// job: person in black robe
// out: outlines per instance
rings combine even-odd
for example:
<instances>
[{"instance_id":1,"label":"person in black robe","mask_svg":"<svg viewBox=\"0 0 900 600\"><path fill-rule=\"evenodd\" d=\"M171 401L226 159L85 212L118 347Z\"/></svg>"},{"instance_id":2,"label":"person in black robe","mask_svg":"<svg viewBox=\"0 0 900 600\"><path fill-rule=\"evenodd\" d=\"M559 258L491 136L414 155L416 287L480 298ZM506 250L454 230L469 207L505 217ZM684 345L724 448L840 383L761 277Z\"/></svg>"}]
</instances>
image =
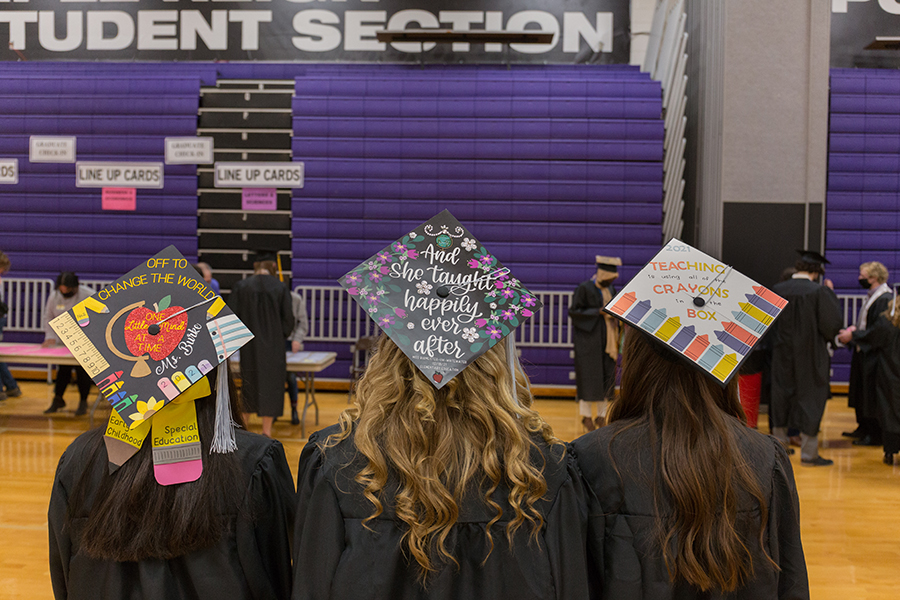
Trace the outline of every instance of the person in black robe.
<instances>
[{"instance_id":1,"label":"person in black robe","mask_svg":"<svg viewBox=\"0 0 900 600\"><path fill-rule=\"evenodd\" d=\"M776 320L770 333L772 346L770 417L773 435L788 447L788 427L799 428L801 439L801 464L807 466L825 466L833 464L832 460L821 457L818 452L818 433L827 400L830 396L830 362L829 343L834 342L843 325L840 305L828 279L819 284L824 275L825 258L814 252L804 251L796 265L797 271L792 278L774 285L772 291L789 301Z\"/></svg>"},{"instance_id":2,"label":"person in black robe","mask_svg":"<svg viewBox=\"0 0 900 600\"><path fill-rule=\"evenodd\" d=\"M626 330L620 396L610 405L609 424L570 443L589 493L588 562L591 598L600 600L694 600L724 598L739 600L809 600L808 578L800 535L799 503L789 456L777 440L745 426L734 377L725 389L690 363L656 344L630 325ZM693 543L684 543L690 531Z\"/></svg>"},{"instance_id":3,"label":"person in black robe","mask_svg":"<svg viewBox=\"0 0 900 600\"><path fill-rule=\"evenodd\" d=\"M888 311L878 316L874 323L864 331L855 330L849 328L841 333L840 341L844 343L852 342L855 347L877 361L876 395L879 411L885 464L893 465L894 455L900 452L900 312L897 300L893 300Z\"/></svg>"},{"instance_id":4,"label":"person in black robe","mask_svg":"<svg viewBox=\"0 0 900 600\"><path fill-rule=\"evenodd\" d=\"M197 481L162 487L154 480L150 438L145 439L141 450L111 475L104 446L104 428L93 429L75 439L60 459L52 489L48 515L50 575L55 599L80 599L163 598L167 600L288 598L291 588L290 537L296 503L291 473L281 443L237 428L235 432L237 452L226 454L209 454L215 416L215 390L210 397L196 400L205 471ZM93 544L84 536L91 526L124 531L125 538L112 545L122 548L117 559L96 557L88 550ZM199 540L209 539L209 529L219 532L216 540L184 553L177 548L199 544ZM187 506L198 529L188 529L180 512ZM115 484L126 486L142 485L133 495ZM240 420L235 402L231 412ZM103 548L109 553L109 534ZM156 554L162 544L166 555Z\"/></svg>"},{"instance_id":5,"label":"person in black robe","mask_svg":"<svg viewBox=\"0 0 900 600\"><path fill-rule=\"evenodd\" d=\"M620 258L596 256L596 274L590 279L581 283L575 291L568 313L573 325L573 337L575 358L576 392L583 424L586 431L591 431L605 422L607 402L614 395L615 373L619 339L617 319L603 313L602 309L617 292L611 283L618 277L617 267L622 264ZM592 407L596 407L597 417L592 416Z\"/></svg>"},{"instance_id":6,"label":"person in black robe","mask_svg":"<svg viewBox=\"0 0 900 600\"><path fill-rule=\"evenodd\" d=\"M533 400L523 374L518 373L516 387L517 402L513 400L504 344L497 344L456 376L452 384L437 390L388 337L383 335L357 390L358 408L346 411L339 424L312 435L300 458L297 486L298 504L294 540L294 600L445 600L468 599L490 600L587 599L587 580L584 550L585 502L581 481L570 456L531 407ZM523 508L530 505L532 517L511 533L508 528L517 515L513 499ZM376 491L369 490L364 478L380 483ZM508 475L514 471L528 480L513 481ZM441 540L447 555L435 552ZM459 477L464 469L472 476L466 481Z\"/></svg>"},{"instance_id":7,"label":"person in black robe","mask_svg":"<svg viewBox=\"0 0 900 600\"><path fill-rule=\"evenodd\" d=\"M876 390L878 356L874 353L865 352L851 342L851 364L848 397L848 405L855 409L858 426L854 432L844 432L844 436L858 438L851 442L855 445L869 446L881 444L880 413ZM886 283L889 273L881 262L868 262L860 265L859 284L867 290L867 300L860 309L859 315L854 326L856 331L862 332L875 323L879 315L886 311L893 295L890 288Z\"/></svg>"},{"instance_id":8,"label":"person in black robe","mask_svg":"<svg viewBox=\"0 0 900 600\"><path fill-rule=\"evenodd\" d=\"M277 278L277 265L272 254L259 253L254 264L254 275L234 284L227 304L255 336L240 351L241 392L243 408L246 413L257 413L262 419L262 433L270 437L275 418L282 416L284 409L287 372L285 341L291 334L295 326L290 289Z\"/></svg>"}]
</instances>

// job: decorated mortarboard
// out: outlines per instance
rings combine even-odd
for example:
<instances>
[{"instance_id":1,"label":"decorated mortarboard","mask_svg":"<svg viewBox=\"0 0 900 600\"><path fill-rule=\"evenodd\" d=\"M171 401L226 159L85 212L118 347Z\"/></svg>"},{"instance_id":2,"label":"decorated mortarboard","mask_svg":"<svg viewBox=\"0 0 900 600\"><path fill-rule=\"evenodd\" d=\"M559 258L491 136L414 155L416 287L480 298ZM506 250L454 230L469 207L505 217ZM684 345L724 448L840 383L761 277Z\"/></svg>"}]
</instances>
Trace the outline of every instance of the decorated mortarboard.
<instances>
[{"instance_id":1,"label":"decorated mortarboard","mask_svg":"<svg viewBox=\"0 0 900 600\"><path fill-rule=\"evenodd\" d=\"M786 305L787 301L729 266L676 239L672 239L605 307L604 311L632 325L660 344L681 356L723 385L727 384Z\"/></svg>"},{"instance_id":2,"label":"decorated mortarboard","mask_svg":"<svg viewBox=\"0 0 900 600\"><path fill-rule=\"evenodd\" d=\"M446 210L386 247L340 278L339 282L376 323L412 361L438 390L490 348L514 332L517 327L541 308L542 303L463 226Z\"/></svg>"},{"instance_id":3,"label":"decorated mortarboard","mask_svg":"<svg viewBox=\"0 0 900 600\"><path fill-rule=\"evenodd\" d=\"M808 263L817 264L830 264L830 262L821 254L815 251L809 250L799 250L795 250L800 256L802 260Z\"/></svg>"},{"instance_id":4,"label":"decorated mortarboard","mask_svg":"<svg viewBox=\"0 0 900 600\"><path fill-rule=\"evenodd\" d=\"M211 389L206 375L254 336L250 332L174 246L169 246L116 281L79 303L49 323L63 342L89 374L113 409L105 438L111 471L117 468L137 452L153 426L153 456L157 480L164 484L195 480L202 470L195 409L192 400L209 395ZM219 370L216 431L211 450L230 453L235 448L231 417L228 411L227 384L223 367Z\"/></svg>"}]
</instances>

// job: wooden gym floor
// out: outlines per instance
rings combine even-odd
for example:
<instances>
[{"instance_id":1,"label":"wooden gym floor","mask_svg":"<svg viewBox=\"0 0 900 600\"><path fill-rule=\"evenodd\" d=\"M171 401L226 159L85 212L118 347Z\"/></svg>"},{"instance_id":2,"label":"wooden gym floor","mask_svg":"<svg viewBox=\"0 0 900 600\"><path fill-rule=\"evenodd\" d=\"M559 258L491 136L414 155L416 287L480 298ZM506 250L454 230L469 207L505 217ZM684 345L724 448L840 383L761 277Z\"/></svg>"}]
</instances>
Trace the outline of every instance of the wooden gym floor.
<instances>
[{"instance_id":1,"label":"wooden gym floor","mask_svg":"<svg viewBox=\"0 0 900 600\"><path fill-rule=\"evenodd\" d=\"M882 449L853 447L840 433L856 426L854 417L843 396L830 400L823 423L823 456L836 460L833 467L808 468L799 466L799 452L792 458L801 501L802 531L813 600L895 600L900 594L900 464L890 467L881 463ZM49 577L46 509L58 458L70 442L89 427L87 417L73 417L78 392L72 387L67 394L68 409L51 416L41 414L52 398L52 387L42 382L20 382L25 395L0 402L0 584L0 599L52 599ZM540 400L537 406L561 439L570 440L580 434L580 421L574 401ZM275 424L274 435L283 442L292 469L296 473L297 461L305 442L299 428L281 419ZM347 405L346 393L319 393L320 425L309 424L308 432L335 422L339 414ZM98 410L98 423L104 423L109 412ZM259 419L251 422L251 430L260 431ZM761 417L761 429L766 430L765 416Z\"/></svg>"}]
</instances>

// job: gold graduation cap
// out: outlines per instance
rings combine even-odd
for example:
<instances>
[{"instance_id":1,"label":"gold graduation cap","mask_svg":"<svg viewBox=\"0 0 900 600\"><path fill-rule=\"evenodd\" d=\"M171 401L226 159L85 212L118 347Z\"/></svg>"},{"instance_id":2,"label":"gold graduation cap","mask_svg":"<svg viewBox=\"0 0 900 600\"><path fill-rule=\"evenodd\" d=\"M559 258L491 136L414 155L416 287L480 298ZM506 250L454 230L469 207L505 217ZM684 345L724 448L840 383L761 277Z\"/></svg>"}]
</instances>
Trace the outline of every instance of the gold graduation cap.
<instances>
[{"instance_id":1,"label":"gold graduation cap","mask_svg":"<svg viewBox=\"0 0 900 600\"><path fill-rule=\"evenodd\" d=\"M724 387L787 304L786 300L727 265L676 239L672 239L605 307L604 311L628 323L717 380Z\"/></svg>"}]
</instances>

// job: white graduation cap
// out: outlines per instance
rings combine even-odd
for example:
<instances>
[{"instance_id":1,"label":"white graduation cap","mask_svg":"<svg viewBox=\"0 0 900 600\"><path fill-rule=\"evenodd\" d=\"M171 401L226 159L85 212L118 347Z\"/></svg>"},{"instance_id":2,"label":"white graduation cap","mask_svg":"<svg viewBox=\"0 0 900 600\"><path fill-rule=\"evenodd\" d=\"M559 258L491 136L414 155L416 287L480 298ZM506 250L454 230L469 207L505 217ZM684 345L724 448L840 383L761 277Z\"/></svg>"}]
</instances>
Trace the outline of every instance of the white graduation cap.
<instances>
[{"instance_id":1,"label":"white graduation cap","mask_svg":"<svg viewBox=\"0 0 900 600\"><path fill-rule=\"evenodd\" d=\"M605 307L604 311L630 324L716 379L722 386L726 385L786 305L787 301L741 273L691 246L673 238Z\"/></svg>"}]
</instances>

